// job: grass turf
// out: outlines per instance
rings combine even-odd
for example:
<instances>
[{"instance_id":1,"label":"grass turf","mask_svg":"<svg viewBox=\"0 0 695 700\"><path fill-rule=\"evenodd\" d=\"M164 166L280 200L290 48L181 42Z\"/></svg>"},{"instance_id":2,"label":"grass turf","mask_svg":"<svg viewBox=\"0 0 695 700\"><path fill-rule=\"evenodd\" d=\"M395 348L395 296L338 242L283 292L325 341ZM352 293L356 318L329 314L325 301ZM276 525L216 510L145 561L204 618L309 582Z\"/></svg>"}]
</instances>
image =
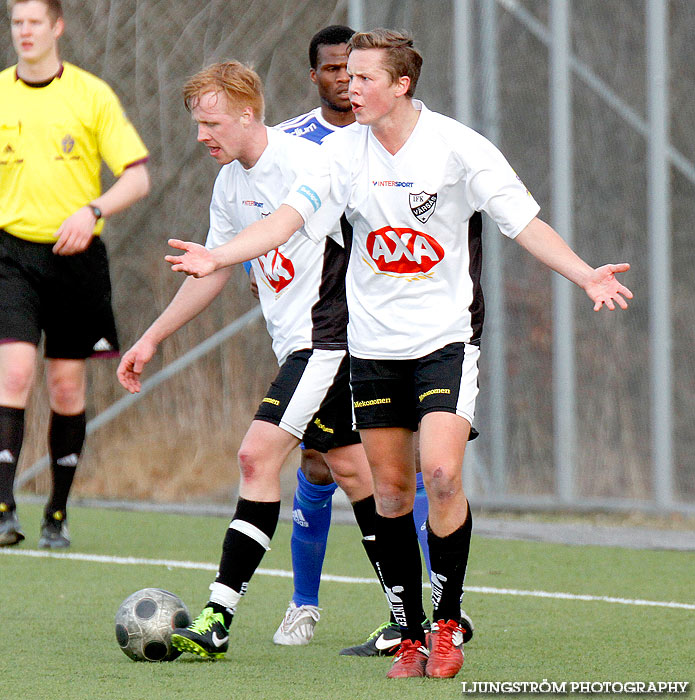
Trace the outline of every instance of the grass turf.
<instances>
[{"instance_id":1,"label":"grass turf","mask_svg":"<svg viewBox=\"0 0 695 700\"><path fill-rule=\"evenodd\" d=\"M294 700L320 698L360 700L364 698L460 698L462 681L694 681L695 610L470 592L463 602L476 623L475 638L466 648L466 664L456 679L442 682L424 679L386 680L390 659L361 659L337 656L338 649L361 640L386 617L385 604L378 585L323 581L321 591L322 616L313 643L303 648L276 647L271 640L291 594L291 579L256 574L231 629L230 651L224 660L210 663L188 655L165 664L133 663L118 649L112 620L122 599L139 588L157 586L178 593L195 617L203 604L215 572L136 563L126 564L17 556L0 549L0 697L20 700L103 698L157 700L161 698ZM693 603L695 554L493 540L474 537L466 584L473 588L516 589ZM72 553L217 563L226 524L225 519L71 508ZM362 552L357 527L334 526L323 572L336 575L374 577ZM289 525L282 522L261 568L290 571ZM36 549L40 507L22 504L19 512L27 537L20 550Z\"/></svg>"}]
</instances>

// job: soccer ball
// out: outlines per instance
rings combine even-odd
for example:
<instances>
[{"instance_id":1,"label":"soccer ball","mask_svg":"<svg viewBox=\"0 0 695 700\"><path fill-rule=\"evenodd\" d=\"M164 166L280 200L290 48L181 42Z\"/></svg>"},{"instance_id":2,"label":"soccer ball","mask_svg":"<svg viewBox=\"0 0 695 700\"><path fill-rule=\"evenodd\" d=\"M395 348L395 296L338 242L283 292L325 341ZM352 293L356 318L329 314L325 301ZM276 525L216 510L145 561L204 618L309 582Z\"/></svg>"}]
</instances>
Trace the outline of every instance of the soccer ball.
<instances>
[{"instance_id":1,"label":"soccer ball","mask_svg":"<svg viewBox=\"0 0 695 700\"><path fill-rule=\"evenodd\" d=\"M162 589L154 588L145 588L134 593L127 597L120 606L115 616L115 630L118 643L123 652L132 659L138 661L170 661L175 659L182 653L171 645L171 635L174 628L185 628L191 624L191 617L185 604L174 594Z\"/></svg>"}]
</instances>

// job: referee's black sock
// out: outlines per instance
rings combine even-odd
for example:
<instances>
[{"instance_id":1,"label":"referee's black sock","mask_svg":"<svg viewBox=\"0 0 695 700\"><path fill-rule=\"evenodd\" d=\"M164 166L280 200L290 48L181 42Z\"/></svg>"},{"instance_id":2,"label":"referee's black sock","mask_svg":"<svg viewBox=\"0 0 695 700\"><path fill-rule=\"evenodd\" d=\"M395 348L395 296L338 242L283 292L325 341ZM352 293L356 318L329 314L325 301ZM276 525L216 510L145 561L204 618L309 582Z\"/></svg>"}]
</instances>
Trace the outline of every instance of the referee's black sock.
<instances>
[{"instance_id":1,"label":"referee's black sock","mask_svg":"<svg viewBox=\"0 0 695 700\"><path fill-rule=\"evenodd\" d=\"M431 530L428 523L428 541L430 552L433 613L433 621L460 619L460 606L469 552L472 528L472 517L469 506L466 518L461 526L451 534L443 537L436 536Z\"/></svg>"},{"instance_id":2,"label":"referee's black sock","mask_svg":"<svg viewBox=\"0 0 695 700\"><path fill-rule=\"evenodd\" d=\"M16 506L13 493L13 488L17 465L22 445L24 432L24 422L25 410L21 408L16 408L4 406L0 406L0 512L14 510Z\"/></svg>"},{"instance_id":3,"label":"referee's black sock","mask_svg":"<svg viewBox=\"0 0 695 700\"><path fill-rule=\"evenodd\" d=\"M64 415L52 412L50 417L49 434L49 446L51 457L52 483L52 491L50 499L46 505L45 514L47 518L57 511L65 514L68 498L84 443L86 432L86 417L84 412L74 415Z\"/></svg>"},{"instance_id":4,"label":"referee's black sock","mask_svg":"<svg viewBox=\"0 0 695 700\"><path fill-rule=\"evenodd\" d=\"M393 615L400 626L402 638L425 643L425 634L421 623L425 617L422 603L422 574L420 552L412 511L404 515L392 518L387 518L377 514L376 519L376 540L379 566L381 570L381 576Z\"/></svg>"}]
</instances>

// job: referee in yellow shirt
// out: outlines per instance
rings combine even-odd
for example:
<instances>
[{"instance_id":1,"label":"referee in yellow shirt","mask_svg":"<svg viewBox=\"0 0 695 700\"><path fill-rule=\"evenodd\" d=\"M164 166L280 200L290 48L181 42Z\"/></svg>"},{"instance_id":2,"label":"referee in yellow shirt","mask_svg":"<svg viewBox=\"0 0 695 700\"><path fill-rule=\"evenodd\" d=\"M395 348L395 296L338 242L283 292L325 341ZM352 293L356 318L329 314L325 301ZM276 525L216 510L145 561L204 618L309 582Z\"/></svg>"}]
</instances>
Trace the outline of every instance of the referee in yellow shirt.
<instances>
[{"instance_id":1,"label":"referee in yellow shirt","mask_svg":"<svg viewBox=\"0 0 695 700\"><path fill-rule=\"evenodd\" d=\"M51 411L49 434L53 486L41 526L39 547L62 548L71 544L66 525L66 504L85 437L86 357L119 353L112 304L107 255L100 237L104 219L123 210L148 194L147 150L110 87L100 79L59 59L58 41L65 28L60 0L10 0L11 34L18 63L0 74L0 546L13 545L25 539L16 512L13 485L23 438L25 406L34 380L35 359L42 332L45 336L46 377ZM104 194L100 193L100 171L102 159L118 179Z\"/></svg>"}]
</instances>

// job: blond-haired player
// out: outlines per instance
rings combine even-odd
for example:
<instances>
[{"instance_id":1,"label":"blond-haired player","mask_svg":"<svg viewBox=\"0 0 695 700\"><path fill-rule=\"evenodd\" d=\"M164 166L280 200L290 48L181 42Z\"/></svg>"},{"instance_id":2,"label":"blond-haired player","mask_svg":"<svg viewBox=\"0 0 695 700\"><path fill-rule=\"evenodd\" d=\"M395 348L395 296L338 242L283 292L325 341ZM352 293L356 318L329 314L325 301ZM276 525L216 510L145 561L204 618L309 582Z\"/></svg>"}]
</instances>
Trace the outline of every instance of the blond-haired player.
<instances>
[{"instance_id":1,"label":"blond-haired player","mask_svg":"<svg viewBox=\"0 0 695 700\"><path fill-rule=\"evenodd\" d=\"M229 628L238 604L274 535L280 508L280 470L289 453L301 442L323 454L334 478L355 506L373 495L369 466L352 423L346 329L345 271L347 263L340 227L326 226L327 236L317 244L298 234L252 262L261 304L279 366L278 374L260 405L239 449L240 486L236 511L225 536L219 570L202 613L188 629L176 629L171 641L180 649L209 658L220 658L228 649ZM210 208L210 225L206 244L211 250L231 240L245 227L270 215L283 201L300 169L318 157L319 145L264 126L262 85L257 73L234 60L213 65L190 78L184 89L184 100L198 127L198 139L222 167L215 182ZM215 298L231 275L231 267L203 279L187 278L167 308L124 356L117 372L121 383L130 391L139 391L141 373L161 342L200 312ZM372 501L371 523L375 520ZM359 506L354 509L359 522Z\"/></svg>"}]
</instances>

